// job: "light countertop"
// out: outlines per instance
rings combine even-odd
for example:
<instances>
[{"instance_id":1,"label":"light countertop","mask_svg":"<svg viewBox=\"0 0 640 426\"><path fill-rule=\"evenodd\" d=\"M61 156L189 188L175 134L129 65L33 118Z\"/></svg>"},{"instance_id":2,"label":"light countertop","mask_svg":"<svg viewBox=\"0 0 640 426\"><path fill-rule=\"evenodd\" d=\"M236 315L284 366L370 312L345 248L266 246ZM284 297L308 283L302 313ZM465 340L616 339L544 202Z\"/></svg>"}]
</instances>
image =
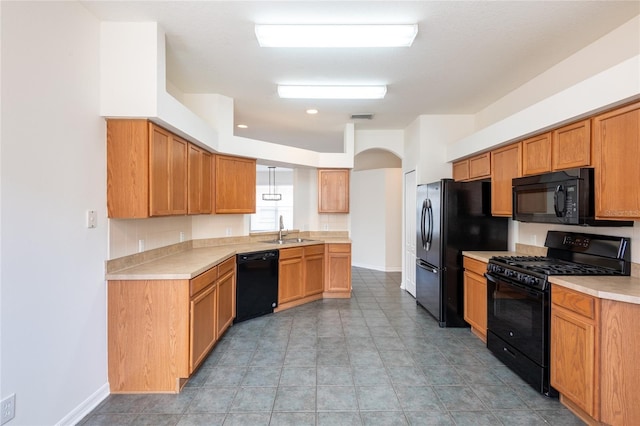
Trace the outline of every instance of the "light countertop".
<instances>
[{"instance_id":1,"label":"light countertop","mask_svg":"<svg viewBox=\"0 0 640 426\"><path fill-rule=\"evenodd\" d=\"M635 304L640 304L640 278L632 276L549 276L549 282L555 284L596 297L603 299L630 303ZM493 256L504 256L521 255L524 253L505 251L463 251L463 255L486 263Z\"/></svg>"},{"instance_id":2,"label":"light countertop","mask_svg":"<svg viewBox=\"0 0 640 426\"><path fill-rule=\"evenodd\" d=\"M350 239L339 237L328 237L330 238L317 239L298 243L276 244L260 242L250 242L206 247L192 248L172 254L147 262L115 271L106 273L106 280L154 280L191 279L227 259L240 253L248 253L269 250L273 250L327 243L351 243Z\"/></svg>"}]
</instances>

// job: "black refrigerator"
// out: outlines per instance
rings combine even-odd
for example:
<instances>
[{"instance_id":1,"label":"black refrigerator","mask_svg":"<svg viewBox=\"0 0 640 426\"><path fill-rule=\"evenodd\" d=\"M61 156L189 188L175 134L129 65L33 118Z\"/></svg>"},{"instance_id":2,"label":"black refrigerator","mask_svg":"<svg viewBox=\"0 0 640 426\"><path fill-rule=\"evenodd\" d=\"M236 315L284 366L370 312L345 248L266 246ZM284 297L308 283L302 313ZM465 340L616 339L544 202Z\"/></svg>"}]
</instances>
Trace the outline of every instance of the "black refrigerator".
<instances>
[{"instance_id":1,"label":"black refrigerator","mask_svg":"<svg viewBox=\"0 0 640 426\"><path fill-rule=\"evenodd\" d=\"M457 182L451 179L443 179L437 182L417 186L417 221L416 268L416 302L427 310L438 322L441 327L463 327L468 325L464 320L463 268L462 251L467 250L483 251L488 250L507 250L508 242L508 218L491 217L491 189L489 181Z\"/></svg>"}]
</instances>

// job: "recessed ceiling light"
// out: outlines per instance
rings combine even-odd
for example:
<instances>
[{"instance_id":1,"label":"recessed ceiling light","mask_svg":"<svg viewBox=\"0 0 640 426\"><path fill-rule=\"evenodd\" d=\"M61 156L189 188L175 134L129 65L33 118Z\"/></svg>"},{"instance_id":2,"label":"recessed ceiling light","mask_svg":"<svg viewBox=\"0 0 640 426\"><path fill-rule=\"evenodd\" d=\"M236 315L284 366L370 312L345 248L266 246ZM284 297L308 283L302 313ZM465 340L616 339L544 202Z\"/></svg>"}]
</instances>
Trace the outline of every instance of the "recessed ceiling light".
<instances>
[{"instance_id":1,"label":"recessed ceiling light","mask_svg":"<svg viewBox=\"0 0 640 426\"><path fill-rule=\"evenodd\" d=\"M261 25L257 24L254 29L259 45L263 47L406 47L411 46L418 32L418 24L382 25Z\"/></svg>"},{"instance_id":2,"label":"recessed ceiling light","mask_svg":"<svg viewBox=\"0 0 640 426\"><path fill-rule=\"evenodd\" d=\"M314 115L318 113L318 111L319 110L311 108L313 109L307 109L306 112L307 114Z\"/></svg>"},{"instance_id":3,"label":"recessed ceiling light","mask_svg":"<svg viewBox=\"0 0 640 426\"><path fill-rule=\"evenodd\" d=\"M330 86L278 85L278 95L282 98L313 99L383 99L386 93L386 86Z\"/></svg>"},{"instance_id":4,"label":"recessed ceiling light","mask_svg":"<svg viewBox=\"0 0 640 426\"><path fill-rule=\"evenodd\" d=\"M238 124L237 127L241 129L247 129L248 127L247 125L243 124Z\"/></svg>"}]
</instances>

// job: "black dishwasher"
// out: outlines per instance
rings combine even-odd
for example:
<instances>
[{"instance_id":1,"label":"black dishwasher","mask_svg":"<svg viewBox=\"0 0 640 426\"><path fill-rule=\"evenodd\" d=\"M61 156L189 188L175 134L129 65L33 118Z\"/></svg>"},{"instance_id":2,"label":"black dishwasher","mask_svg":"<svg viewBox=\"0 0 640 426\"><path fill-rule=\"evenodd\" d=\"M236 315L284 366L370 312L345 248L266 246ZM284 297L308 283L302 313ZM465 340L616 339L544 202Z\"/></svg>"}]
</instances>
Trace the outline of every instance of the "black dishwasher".
<instances>
[{"instance_id":1,"label":"black dishwasher","mask_svg":"<svg viewBox=\"0 0 640 426\"><path fill-rule=\"evenodd\" d=\"M236 255L237 267L236 296L236 316L234 323L240 322L266 314L272 313L278 302L278 264L279 254L278 250L265 251L240 254Z\"/></svg>"}]
</instances>

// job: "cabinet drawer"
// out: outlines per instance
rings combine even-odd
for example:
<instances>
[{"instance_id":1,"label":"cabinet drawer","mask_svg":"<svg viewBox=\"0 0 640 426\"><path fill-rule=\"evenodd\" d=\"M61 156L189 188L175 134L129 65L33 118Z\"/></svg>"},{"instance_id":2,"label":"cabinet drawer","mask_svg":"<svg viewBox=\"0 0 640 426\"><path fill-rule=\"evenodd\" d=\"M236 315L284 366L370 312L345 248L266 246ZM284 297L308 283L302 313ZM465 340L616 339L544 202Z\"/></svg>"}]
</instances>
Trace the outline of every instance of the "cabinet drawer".
<instances>
[{"instance_id":1,"label":"cabinet drawer","mask_svg":"<svg viewBox=\"0 0 640 426\"><path fill-rule=\"evenodd\" d=\"M221 263L217 266L218 270L217 278L221 277L227 273L235 268L236 261L235 256L232 256L232 257Z\"/></svg>"},{"instance_id":2,"label":"cabinet drawer","mask_svg":"<svg viewBox=\"0 0 640 426\"><path fill-rule=\"evenodd\" d=\"M487 263L470 258L465 256L463 259L463 263L464 269L475 273L483 276L487 269Z\"/></svg>"},{"instance_id":3,"label":"cabinet drawer","mask_svg":"<svg viewBox=\"0 0 640 426\"><path fill-rule=\"evenodd\" d=\"M332 253L350 253L351 251L351 245L349 244L329 244L328 247L328 251Z\"/></svg>"},{"instance_id":4,"label":"cabinet drawer","mask_svg":"<svg viewBox=\"0 0 640 426\"><path fill-rule=\"evenodd\" d=\"M280 249L279 254L279 260L294 258L298 257L302 258L304 249L303 247L293 247L295 248Z\"/></svg>"},{"instance_id":5,"label":"cabinet drawer","mask_svg":"<svg viewBox=\"0 0 640 426\"><path fill-rule=\"evenodd\" d=\"M214 266L214 267L197 276L190 280L190 296L194 295L215 281L218 275L218 266Z\"/></svg>"},{"instance_id":6,"label":"cabinet drawer","mask_svg":"<svg viewBox=\"0 0 640 426\"><path fill-rule=\"evenodd\" d=\"M591 319L595 319L596 313L596 299L597 298L556 285L552 285L551 297L552 303L583 316Z\"/></svg>"},{"instance_id":7,"label":"cabinet drawer","mask_svg":"<svg viewBox=\"0 0 640 426\"><path fill-rule=\"evenodd\" d=\"M305 256L320 254L324 254L324 247L323 243L318 245L306 246L304 249Z\"/></svg>"}]
</instances>

